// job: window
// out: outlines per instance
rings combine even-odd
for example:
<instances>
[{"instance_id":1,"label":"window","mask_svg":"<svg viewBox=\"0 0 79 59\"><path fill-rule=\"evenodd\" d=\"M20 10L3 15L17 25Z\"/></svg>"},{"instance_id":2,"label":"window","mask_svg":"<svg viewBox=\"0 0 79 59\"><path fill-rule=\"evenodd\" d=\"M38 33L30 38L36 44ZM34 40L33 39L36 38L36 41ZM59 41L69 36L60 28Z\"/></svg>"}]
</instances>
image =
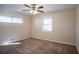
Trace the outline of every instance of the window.
<instances>
[{"instance_id":1,"label":"window","mask_svg":"<svg viewBox=\"0 0 79 59\"><path fill-rule=\"evenodd\" d=\"M7 23L22 23L22 19L20 18L13 17L5 16L0 15L0 22Z\"/></svg>"},{"instance_id":2,"label":"window","mask_svg":"<svg viewBox=\"0 0 79 59\"><path fill-rule=\"evenodd\" d=\"M47 32L52 31L52 18L50 17L44 17L43 20L43 26L42 30Z\"/></svg>"},{"instance_id":3,"label":"window","mask_svg":"<svg viewBox=\"0 0 79 59\"><path fill-rule=\"evenodd\" d=\"M6 16L0 16L0 22L4 22L11 23L11 18Z\"/></svg>"},{"instance_id":4,"label":"window","mask_svg":"<svg viewBox=\"0 0 79 59\"><path fill-rule=\"evenodd\" d=\"M22 19L18 18L13 18L11 19L12 23L22 23Z\"/></svg>"}]
</instances>

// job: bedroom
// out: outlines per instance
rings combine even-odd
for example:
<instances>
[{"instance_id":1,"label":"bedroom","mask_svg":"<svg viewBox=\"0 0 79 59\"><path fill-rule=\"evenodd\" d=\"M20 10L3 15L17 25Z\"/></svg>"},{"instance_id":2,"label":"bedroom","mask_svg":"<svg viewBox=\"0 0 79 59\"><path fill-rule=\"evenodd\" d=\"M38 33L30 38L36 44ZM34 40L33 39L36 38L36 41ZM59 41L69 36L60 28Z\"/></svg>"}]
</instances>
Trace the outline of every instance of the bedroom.
<instances>
[{"instance_id":1,"label":"bedroom","mask_svg":"<svg viewBox=\"0 0 79 59\"><path fill-rule=\"evenodd\" d=\"M0 53L3 54L78 54L79 50L79 45L78 47L79 43L78 43L79 41L79 26L78 28L79 22L79 6L76 4L0 4Z\"/></svg>"}]
</instances>

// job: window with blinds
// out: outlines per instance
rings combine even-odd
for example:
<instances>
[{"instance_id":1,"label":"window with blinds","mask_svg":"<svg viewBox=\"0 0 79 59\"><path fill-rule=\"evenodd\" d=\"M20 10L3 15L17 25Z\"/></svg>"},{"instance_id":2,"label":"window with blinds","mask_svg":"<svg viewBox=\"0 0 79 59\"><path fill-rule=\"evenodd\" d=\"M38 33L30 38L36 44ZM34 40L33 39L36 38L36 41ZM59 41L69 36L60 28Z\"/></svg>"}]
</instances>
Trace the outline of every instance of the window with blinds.
<instances>
[{"instance_id":1,"label":"window with blinds","mask_svg":"<svg viewBox=\"0 0 79 59\"><path fill-rule=\"evenodd\" d=\"M13 17L5 16L0 15L0 22L5 23L22 23L22 19L20 18Z\"/></svg>"},{"instance_id":2,"label":"window with blinds","mask_svg":"<svg viewBox=\"0 0 79 59\"><path fill-rule=\"evenodd\" d=\"M52 30L52 17L44 17L43 20L43 26L42 30L46 32L51 32Z\"/></svg>"}]
</instances>

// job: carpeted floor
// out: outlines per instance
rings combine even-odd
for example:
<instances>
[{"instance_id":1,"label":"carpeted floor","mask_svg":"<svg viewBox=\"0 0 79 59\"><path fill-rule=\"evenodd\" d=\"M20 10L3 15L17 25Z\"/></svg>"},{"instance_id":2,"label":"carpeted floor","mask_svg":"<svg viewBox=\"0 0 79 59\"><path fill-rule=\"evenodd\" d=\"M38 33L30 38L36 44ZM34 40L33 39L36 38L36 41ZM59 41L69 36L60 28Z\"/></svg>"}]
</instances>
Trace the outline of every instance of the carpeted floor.
<instances>
[{"instance_id":1,"label":"carpeted floor","mask_svg":"<svg viewBox=\"0 0 79 59\"><path fill-rule=\"evenodd\" d=\"M30 39L27 39L19 41L20 43L21 41L21 44L15 45L10 45L0 46L0 53L3 54L77 54L78 53L76 47L71 45L69 45L58 43L53 42L44 40L37 39L33 38L28 38Z\"/></svg>"}]
</instances>

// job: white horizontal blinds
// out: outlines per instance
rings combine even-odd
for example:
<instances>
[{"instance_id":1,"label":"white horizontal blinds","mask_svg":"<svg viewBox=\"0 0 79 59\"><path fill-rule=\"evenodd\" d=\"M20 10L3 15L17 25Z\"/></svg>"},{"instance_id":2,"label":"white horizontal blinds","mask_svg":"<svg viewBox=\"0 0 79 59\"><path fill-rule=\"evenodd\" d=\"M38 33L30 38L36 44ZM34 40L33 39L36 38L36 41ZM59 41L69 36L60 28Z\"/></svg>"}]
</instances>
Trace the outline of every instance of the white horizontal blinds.
<instances>
[{"instance_id":1,"label":"white horizontal blinds","mask_svg":"<svg viewBox=\"0 0 79 59\"><path fill-rule=\"evenodd\" d=\"M12 23L22 23L22 19L18 18L13 18L11 19Z\"/></svg>"},{"instance_id":2,"label":"white horizontal blinds","mask_svg":"<svg viewBox=\"0 0 79 59\"><path fill-rule=\"evenodd\" d=\"M43 29L42 27L43 31L48 31L46 32L52 31L52 18L50 17L44 17L43 20Z\"/></svg>"},{"instance_id":3,"label":"white horizontal blinds","mask_svg":"<svg viewBox=\"0 0 79 59\"><path fill-rule=\"evenodd\" d=\"M0 14L0 22L6 22L11 23L11 17L5 16L1 16Z\"/></svg>"},{"instance_id":4,"label":"white horizontal blinds","mask_svg":"<svg viewBox=\"0 0 79 59\"><path fill-rule=\"evenodd\" d=\"M45 17L44 20L44 24L52 24L52 18L50 17Z\"/></svg>"},{"instance_id":5,"label":"white horizontal blinds","mask_svg":"<svg viewBox=\"0 0 79 59\"><path fill-rule=\"evenodd\" d=\"M7 23L22 23L22 19L20 18L13 17L5 16L0 15L0 22Z\"/></svg>"}]
</instances>

